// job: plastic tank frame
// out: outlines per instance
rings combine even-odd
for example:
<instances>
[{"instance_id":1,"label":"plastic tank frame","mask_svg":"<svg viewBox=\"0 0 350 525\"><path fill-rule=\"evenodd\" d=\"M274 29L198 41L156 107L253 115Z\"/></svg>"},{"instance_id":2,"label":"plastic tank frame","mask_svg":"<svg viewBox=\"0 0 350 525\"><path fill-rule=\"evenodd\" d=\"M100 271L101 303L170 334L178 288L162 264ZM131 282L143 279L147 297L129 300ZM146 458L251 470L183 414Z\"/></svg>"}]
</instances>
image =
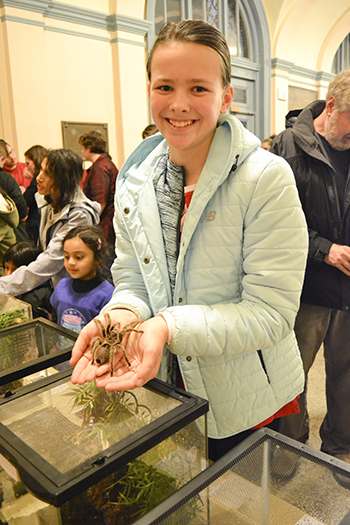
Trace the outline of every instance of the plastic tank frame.
<instances>
[{"instance_id":1,"label":"plastic tank frame","mask_svg":"<svg viewBox=\"0 0 350 525\"><path fill-rule=\"evenodd\" d=\"M78 334L43 318L39 318L10 326L0 330L0 395L7 396L12 395L17 389L33 382L47 377L63 368L70 368L68 362Z\"/></svg>"},{"instance_id":2,"label":"plastic tank frame","mask_svg":"<svg viewBox=\"0 0 350 525\"><path fill-rule=\"evenodd\" d=\"M51 377L46 385L39 382L16 392L11 398L0 401L0 446L3 481L7 487L7 494L0 510L0 519L9 525L13 516L21 517L21 525L82 525L108 525L117 523L132 524L165 498L185 484L208 466L206 425L207 401L182 390L157 380L150 381L147 385L129 392L118 392L109 394L89 383L81 388L71 384L69 371ZM21 485L31 492L15 497Z\"/></svg>"}]
</instances>

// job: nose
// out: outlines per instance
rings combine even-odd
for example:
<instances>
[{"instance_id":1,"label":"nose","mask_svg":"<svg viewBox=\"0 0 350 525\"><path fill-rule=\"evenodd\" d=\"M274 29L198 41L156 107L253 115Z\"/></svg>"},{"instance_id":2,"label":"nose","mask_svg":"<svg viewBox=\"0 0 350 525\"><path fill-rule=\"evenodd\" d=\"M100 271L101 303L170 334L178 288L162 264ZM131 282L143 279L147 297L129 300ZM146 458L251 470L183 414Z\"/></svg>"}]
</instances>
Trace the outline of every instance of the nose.
<instances>
[{"instance_id":1,"label":"nose","mask_svg":"<svg viewBox=\"0 0 350 525\"><path fill-rule=\"evenodd\" d=\"M188 112L190 109L190 104L188 96L186 92L182 90L175 90L172 95L169 106L170 110L176 112Z\"/></svg>"}]
</instances>

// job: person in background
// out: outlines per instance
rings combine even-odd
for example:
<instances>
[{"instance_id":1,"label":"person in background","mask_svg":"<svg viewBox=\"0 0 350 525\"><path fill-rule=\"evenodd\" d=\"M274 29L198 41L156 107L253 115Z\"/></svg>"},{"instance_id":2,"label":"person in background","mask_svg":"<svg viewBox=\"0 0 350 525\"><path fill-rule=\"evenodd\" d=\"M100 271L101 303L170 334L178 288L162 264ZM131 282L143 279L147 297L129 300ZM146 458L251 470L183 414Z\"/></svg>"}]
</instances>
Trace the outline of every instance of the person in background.
<instances>
[{"instance_id":1,"label":"person in background","mask_svg":"<svg viewBox=\"0 0 350 525\"><path fill-rule=\"evenodd\" d=\"M26 166L26 164L22 162L18 162L16 153L12 146L6 142L1 138L1 142L5 143L8 154L6 158L3 166L3 170L11 175L15 179L18 184L20 188L22 193L26 190L30 183L30 181L25 177L24 173Z\"/></svg>"},{"instance_id":2,"label":"person in background","mask_svg":"<svg viewBox=\"0 0 350 525\"><path fill-rule=\"evenodd\" d=\"M37 190L37 183L36 178L40 171L42 162L47 153L47 149L40 145L34 145L25 152L26 168L24 172L25 177L30 180L30 183L23 195L26 201L28 208L28 216L25 224L27 233L32 240L37 243L39 234L40 216L35 197Z\"/></svg>"},{"instance_id":3,"label":"person in background","mask_svg":"<svg viewBox=\"0 0 350 525\"><path fill-rule=\"evenodd\" d=\"M322 451L350 463L350 242L350 187L349 182L350 168L350 68L342 71L329 83L326 100L314 101L298 114L293 125L274 138L271 151L287 160L293 170L309 230L309 253L299 312L296 319L295 329L304 365L306 377L322 344L325 356L327 412L320 429ZM306 442L309 434L309 424L305 389L299 400L300 413L281 420L281 432L301 442Z\"/></svg>"},{"instance_id":4,"label":"person in background","mask_svg":"<svg viewBox=\"0 0 350 525\"><path fill-rule=\"evenodd\" d=\"M274 134L269 137L263 140L261 144L261 147L266 150L269 151L273 140L276 135Z\"/></svg>"},{"instance_id":5,"label":"person in background","mask_svg":"<svg viewBox=\"0 0 350 525\"><path fill-rule=\"evenodd\" d=\"M114 286L103 277L103 268L108 255L108 246L99 227L92 227L79 226L69 231L63 240L64 263L66 269L70 276L61 280L56 287L50 301L57 314L57 323L76 332L80 332L83 327L96 316L110 299L114 290Z\"/></svg>"},{"instance_id":6,"label":"person in background","mask_svg":"<svg viewBox=\"0 0 350 525\"><path fill-rule=\"evenodd\" d=\"M4 255L10 246L12 246L16 241L16 237L15 230L18 226L19 222L19 216L17 208L13 200L0 188L0 276L4 275L3 264L3 259Z\"/></svg>"},{"instance_id":7,"label":"person in background","mask_svg":"<svg viewBox=\"0 0 350 525\"><path fill-rule=\"evenodd\" d=\"M74 367L72 382L80 384L94 380L99 388L122 391L141 386L157 375L209 400L208 430L210 459L216 460L261 425L275 424L279 417L297 409L296 397L304 387L303 368L293 329L303 281L307 254L307 230L292 171L284 160L260 148L260 140L243 127L237 118L226 113L233 99L230 50L222 34L215 26L201 20L185 20L177 24L169 23L161 30L148 58L147 67L152 117L160 132L144 140L125 163L117 179L115 224L116 232L116 257L112 269L115 291L102 313L109 312L112 323L136 323L138 332L129 332L123 342L130 364L126 362L122 352L118 353L112 378L109 363L99 366L92 362L91 341L102 332L94 320L82 330L73 349L71 363ZM97 318L106 324L103 314Z\"/></svg>"},{"instance_id":8,"label":"person in background","mask_svg":"<svg viewBox=\"0 0 350 525\"><path fill-rule=\"evenodd\" d=\"M6 142L0 139L0 186L12 199L15 203L19 212L19 216L21 221L25 221L27 217L28 213L26 202L23 196L18 184L14 178L8 173L3 169L6 162L8 158L8 150Z\"/></svg>"},{"instance_id":9,"label":"person in background","mask_svg":"<svg viewBox=\"0 0 350 525\"><path fill-rule=\"evenodd\" d=\"M155 124L150 124L146 126L142 132L142 139L144 139L148 137L153 135L158 132L158 130Z\"/></svg>"},{"instance_id":10,"label":"person in background","mask_svg":"<svg viewBox=\"0 0 350 525\"><path fill-rule=\"evenodd\" d=\"M99 132L91 131L80 136L78 140L82 148L82 153L85 159L93 164L87 171L87 175L84 182L83 189L84 193L90 200L99 202L101 206L100 219L100 226L106 240L114 249L115 235L113 227L114 205L115 184L118 173L118 170L107 152L107 142Z\"/></svg>"},{"instance_id":11,"label":"person in background","mask_svg":"<svg viewBox=\"0 0 350 525\"><path fill-rule=\"evenodd\" d=\"M43 252L39 254L37 258L27 266L21 266L10 275L0 278L0 291L11 295L18 296L35 288L51 278L54 288L59 280L67 275L64 265L64 257L62 247L62 240L71 229L82 224L86 226L98 224L100 207L98 203L90 201L82 192L79 185L83 170L81 158L71 150L65 149L48 150L42 163L41 170L37 178L37 184L38 192L36 197L41 216L39 235L39 242Z\"/></svg>"},{"instance_id":12,"label":"person in background","mask_svg":"<svg viewBox=\"0 0 350 525\"><path fill-rule=\"evenodd\" d=\"M3 257L4 275L9 275L22 266L27 266L32 262L36 260L38 256L42 251L40 247L28 242L20 242L12 245L6 252ZM19 295L18 298L28 303L32 306L32 310L33 318L43 317L52 320L52 309L50 299L53 289L50 280L47 281L30 291Z\"/></svg>"}]
</instances>

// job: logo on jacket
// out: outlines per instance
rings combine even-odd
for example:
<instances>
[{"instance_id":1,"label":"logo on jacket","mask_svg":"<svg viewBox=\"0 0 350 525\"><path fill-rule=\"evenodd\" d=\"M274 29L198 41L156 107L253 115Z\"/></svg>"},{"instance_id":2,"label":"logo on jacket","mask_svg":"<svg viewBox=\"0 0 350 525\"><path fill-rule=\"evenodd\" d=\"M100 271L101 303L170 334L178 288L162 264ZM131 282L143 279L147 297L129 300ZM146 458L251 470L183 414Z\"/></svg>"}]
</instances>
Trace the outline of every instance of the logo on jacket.
<instances>
[{"instance_id":1,"label":"logo on jacket","mask_svg":"<svg viewBox=\"0 0 350 525\"><path fill-rule=\"evenodd\" d=\"M200 221L201 223L206 222L210 222L215 220L217 212L215 211L208 211L202 215L202 217Z\"/></svg>"}]
</instances>

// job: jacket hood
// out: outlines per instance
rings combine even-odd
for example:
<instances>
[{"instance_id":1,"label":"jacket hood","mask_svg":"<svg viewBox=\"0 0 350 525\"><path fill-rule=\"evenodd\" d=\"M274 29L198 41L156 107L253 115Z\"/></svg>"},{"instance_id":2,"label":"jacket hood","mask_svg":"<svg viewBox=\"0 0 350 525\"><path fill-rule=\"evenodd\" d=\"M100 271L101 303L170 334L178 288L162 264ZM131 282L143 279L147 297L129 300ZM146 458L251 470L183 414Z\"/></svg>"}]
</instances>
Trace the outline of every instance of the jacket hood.
<instances>
[{"instance_id":1,"label":"jacket hood","mask_svg":"<svg viewBox=\"0 0 350 525\"><path fill-rule=\"evenodd\" d=\"M19 216L17 208L14 202L7 194L6 198L4 195L0 194L0 217L4 220L13 228L17 228L19 224Z\"/></svg>"},{"instance_id":2,"label":"jacket hood","mask_svg":"<svg viewBox=\"0 0 350 525\"><path fill-rule=\"evenodd\" d=\"M236 117L224 114L219 117L216 131L214 135L212 143L215 147L211 147L203 171L209 171L213 178L213 172L219 176L220 180L224 179L233 166L239 166L247 157L251 152L261 145L260 140L254 135L246 129ZM140 144L129 157L122 167L117 181L121 181L124 177L126 172L132 167L136 168L157 148L160 155L168 150L167 142L161 134L158 133L143 140Z\"/></svg>"},{"instance_id":3,"label":"jacket hood","mask_svg":"<svg viewBox=\"0 0 350 525\"><path fill-rule=\"evenodd\" d=\"M70 204L63 208L59 213L59 215L65 215L68 209L76 207L82 207L88 209L92 217L94 225L99 223L99 215L101 208L100 203L88 199L79 187L76 191ZM34 195L39 209L43 208L48 205L48 203L43 195L40 195L38 192Z\"/></svg>"},{"instance_id":4,"label":"jacket hood","mask_svg":"<svg viewBox=\"0 0 350 525\"><path fill-rule=\"evenodd\" d=\"M296 142L299 146L309 154L313 155L316 146L317 140L314 134L314 127L313 120L319 116L323 111L325 107L325 101L321 100L318 100L311 103L303 109L297 118L292 129L292 132Z\"/></svg>"}]
</instances>

